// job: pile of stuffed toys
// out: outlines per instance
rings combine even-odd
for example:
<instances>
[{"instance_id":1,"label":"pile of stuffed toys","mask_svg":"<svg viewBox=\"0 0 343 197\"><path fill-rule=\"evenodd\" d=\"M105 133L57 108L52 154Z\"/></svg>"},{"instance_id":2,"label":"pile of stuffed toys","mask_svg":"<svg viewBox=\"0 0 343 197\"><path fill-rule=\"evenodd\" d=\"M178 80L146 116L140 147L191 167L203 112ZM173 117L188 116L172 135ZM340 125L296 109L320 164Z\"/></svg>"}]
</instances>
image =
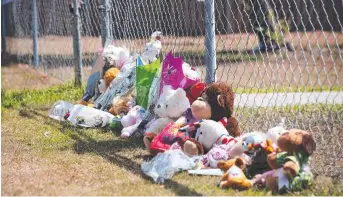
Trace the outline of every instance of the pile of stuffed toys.
<instances>
[{"instance_id":1,"label":"pile of stuffed toys","mask_svg":"<svg viewBox=\"0 0 343 197\"><path fill-rule=\"evenodd\" d=\"M88 81L87 88L83 97L78 103L74 104L62 101L55 103L50 112L50 117L60 120L68 120L76 125L87 127L103 127L107 126L121 131L120 137L128 138L134 135L142 136L145 145L152 155L162 154L168 150L179 150L189 157L200 156L196 167L203 169L215 168L223 170L224 174L220 180L218 186L224 188L248 189L255 185L259 186L263 185L275 192L297 191L306 188L311 185L313 177L308 165L309 159L316 147L315 141L309 132L297 129L285 130L283 123L265 132L259 132L243 133L234 115L234 93L230 86L223 82L217 82L207 85L200 82L200 75L196 69L185 62L179 57L174 57L170 51L161 63L158 57L161 49L162 32L154 32L151 37L151 41L146 44L145 51L140 55L130 55L127 49L110 44L105 47L101 54L102 58L97 58L92 74Z\"/></svg>"}]
</instances>

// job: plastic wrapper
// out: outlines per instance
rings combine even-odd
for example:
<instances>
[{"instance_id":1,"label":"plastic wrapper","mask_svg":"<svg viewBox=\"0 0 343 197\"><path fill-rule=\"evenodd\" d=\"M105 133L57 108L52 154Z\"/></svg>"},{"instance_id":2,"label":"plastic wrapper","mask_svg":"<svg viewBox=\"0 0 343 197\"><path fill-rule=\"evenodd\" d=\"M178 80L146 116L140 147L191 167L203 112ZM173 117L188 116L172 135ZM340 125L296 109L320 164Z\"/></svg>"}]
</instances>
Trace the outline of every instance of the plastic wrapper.
<instances>
[{"instance_id":1,"label":"plastic wrapper","mask_svg":"<svg viewBox=\"0 0 343 197\"><path fill-rule=\"evenodd\" d=\"M141 170L147 175L153 178L154 182L162 182L166 179L170 179L175 173L184 170L188 170L193 169L196 165L196 163L191 158L187 156L180 150L168 150L163 153L160 153L150 161L146 162L143 162L141 166Z\"/></svg>"},{"instance_id":2,"label":"plastic wrapper","mask_svg":"<svg viewBox=\"0 0 343 197\"><path fill-rule=\"evenodd\" d=\"M49 117L60 121L64 121L67 114L72 109L74 105L71 103L63 101L57 101L56 104L55 102L49 112Z\"/></svg>"},{"instance_id":3,"label":"plastic wrapper","mask_svg":"<svg viewBox=\"0 0 343 197\"><path fill-rule=\"evenodd\" d=\"M155 76L158 71L159 71L160 67L160 61L158 58L157 60L149 64L141 66L137 66L136 71L136 79L137 99L137 104L141 106L146 109L147 109L148 105L150 86L151 87Z\"/></svg>"},{"instance_id":4,"label":"plastic wrapper","mask_svg":"<svg viewBox=\"0 0 343 197\"><path fill-rule=\"evenodd\" d=\"M107 126L114 117L113 115L107 112L106 112L82 105L77 104L70 110L70 114L68 118L69 121L74 125L76 125L84 127L103 127Z\"/></svg>"},{"instance_id":5,"label":"plastic wrapper","mask_svg":"<svg viewBox=\"0 0 343 197\"><path fill-rule=\"evenodd\" d=\"M97 98L94 102L95 107L103 111L108 111L108 110L112 104L112 102L114 98L125 94L129 91L131 87L135 86L136 80L136 59L132 59L126 63L121 69L120 72L115 79L111 82L110 87L108 87L106 91Z\"/></svg>"}]
</instances>

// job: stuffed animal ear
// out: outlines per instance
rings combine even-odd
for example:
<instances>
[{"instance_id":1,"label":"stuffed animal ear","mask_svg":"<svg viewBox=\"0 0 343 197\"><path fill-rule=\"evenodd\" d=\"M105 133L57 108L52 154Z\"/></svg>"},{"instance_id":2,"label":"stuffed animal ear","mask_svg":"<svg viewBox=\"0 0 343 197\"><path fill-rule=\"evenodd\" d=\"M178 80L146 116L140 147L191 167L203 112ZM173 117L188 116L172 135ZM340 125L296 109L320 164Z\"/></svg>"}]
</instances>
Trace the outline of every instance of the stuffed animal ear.
<instances>
[{"instance_id":1,"label":"stuffed animal ear","mask_svg":"<svg viewBox=\"0 0 343 197\"><path fill-rule=\"evenodd\" d=\"M217 101L219 105L220 106L224 108L225 108L225 103L222 96L220 95L217 96Z\"/></svg>"},{"instance_id":2,"label":"stuffed animal ear","mask_svg":"<svg viewBox=\"0 0 343 197\"><path fill-rule=\"evenodd\" d=\"M219 169L223 169L225 165L225 162L223 161L219 161L217 162L217 166Z\"/></svg>"},{"instance_id":3,"label":"stuffed animal ear","mask_svg":"<svg viewBox=\"0 0 343 197\"><path fill-rule=\"evenodd\" d=\"M236 137L240 136L242 132L240 128L239 124L236 118L232 116L230 117L229 117L227 121L226 128L229 134L230 135L234 137Z\"/></svg>"},{"instance_id":4,"label":"stuffed animal ear","mask_svg":"<svg viewBox=\"0 0 343 197\"><path fill-rule=\"evenodd\" d=\"M175 96L179 98L187 97L186 96L186 94L184 90L180 88L178 88L175 93Z\"/></svg>"},{"instance_id":5,"label":"stuffed animal ear","mask_svg":"<svg viewBox=\"0 0 343 197\"><path fill-rule=\"evenodd\" d=\"M235 165L242 169L244 169L245 162L244 162L242 158L238 157L237 159L236 157Z\"/></svg>"},{"instance_id":6,"label":"stuffed animal ear","mask_svg":"<svg viewBox=\"0 0 343 197\"><path fill-rule=\"evenodd\" d=\"M170 91L172 90L172 86L168 85L165 85L164 87L163 85L162 94L166 95L164 94L166 94Z\"/></svg>"},{"instance_id":7,"label":"stuffed animal ear","mask_svg":"<svg viewBox=\"0 0 343 197\"><path fill-rule=\"evenodd\" d=\"M311 134L309 133L305 133L303 136L302 142L302 146L305 152L310 155L314 152L316 148L316 144Z\"/></svg>"}]
</instances>

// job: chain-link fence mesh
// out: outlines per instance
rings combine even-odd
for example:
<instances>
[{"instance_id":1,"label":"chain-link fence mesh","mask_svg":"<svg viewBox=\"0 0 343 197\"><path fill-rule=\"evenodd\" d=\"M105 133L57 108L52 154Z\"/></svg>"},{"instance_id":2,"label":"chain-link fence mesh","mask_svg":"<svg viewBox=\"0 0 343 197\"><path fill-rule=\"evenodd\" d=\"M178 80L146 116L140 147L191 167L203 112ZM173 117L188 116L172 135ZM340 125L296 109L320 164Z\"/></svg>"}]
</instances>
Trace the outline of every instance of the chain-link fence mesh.
<instances>
[{"instance_id":1,"label":"chain-link fence mesh","mask_svg":"<svg viewBox=\"0 0 343 197\"><path fill-rule=\"evenodd\" d=\"M343 54L341 49L343 45L343 1L323 0L316 1L304 0L215 0L216 60L216 72L217 80L227 82L236 90L236 115L242 128L246 132L260 130L265 131L276 124L282 117L286 118L286 127L310 130L317 142L317 150L313 156L311 166L315 173L338 177L343 175L343 127L342 114ZM142 52L152 33L156 30L163 32L162 49L161 58L165 56L171 49L176 56L182 56L184 61L198 68L204 81L206 73L205 56L206 51L205 40L204 1L188 0L135 0L109 1L107 6L101 5L104 1L84 0L80 10L82 25L82 47L84 80L86 80L96 53L101 44L101 14L109 14L107 37L114 38L115 44L128 47L131 52ZM63 0L56 1L38 0L38 12L39 36L38 43L40 63L39 68L58 81L72 80L74 76L73 64L72 15L69 5L71 1ZM20 62L32 63L32 54L31 1L17 0L4 6L6 21L6 36L7 52Z\"/></svg>"}]
</instances>

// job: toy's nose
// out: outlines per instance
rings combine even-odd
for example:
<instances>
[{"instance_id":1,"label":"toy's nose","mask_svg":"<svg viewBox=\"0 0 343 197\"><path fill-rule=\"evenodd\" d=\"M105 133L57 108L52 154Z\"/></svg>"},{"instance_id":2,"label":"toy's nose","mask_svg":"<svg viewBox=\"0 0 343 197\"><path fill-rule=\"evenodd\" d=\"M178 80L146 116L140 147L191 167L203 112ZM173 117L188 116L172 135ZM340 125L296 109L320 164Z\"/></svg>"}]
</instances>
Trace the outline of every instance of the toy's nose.
<instances>
[{"instance_id":1,"label":"toy's nose","mask_svg":"<svg viewBox=\"0 0 343 197\"><path fill-rule=\"evenodd\" d=\"M159 104L158 103L157 108L160 108L162 106Z\"/></svg>"}]
</instances>

